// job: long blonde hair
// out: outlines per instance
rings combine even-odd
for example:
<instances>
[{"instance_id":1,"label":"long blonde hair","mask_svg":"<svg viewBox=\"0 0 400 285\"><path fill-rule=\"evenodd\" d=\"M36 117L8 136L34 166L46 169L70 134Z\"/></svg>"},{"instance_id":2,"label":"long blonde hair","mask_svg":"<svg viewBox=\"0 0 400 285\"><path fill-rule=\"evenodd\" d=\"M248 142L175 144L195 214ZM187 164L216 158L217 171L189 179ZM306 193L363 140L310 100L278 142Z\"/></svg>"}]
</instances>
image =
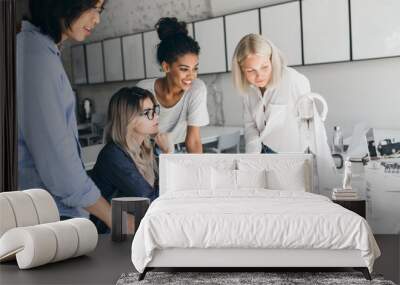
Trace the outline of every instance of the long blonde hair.
<instances>
[{"instance_id":1,"label":"long blonde hair","mask_svg":"<svg viewBox=\"0 0 400 285\"><path fill-rule=\"evenodd\" d=\"M140 172L150 185L154 186L155 177L154 170L154 161L153 148L148 137L144 140L142 144L134 146L133 149L129 148L127 139L128 127L129 123L142 111L142 107L143 101L147 98L151 99L151 100L155 106L156 102L153 94L147 90L137 87L126 87L121 89L113 95L110 101L108 111L108 120L106 128L106 143L113 142L120 147L132 158Z\"/></svg>"},{"instance_id":2,"label":"long blonde hair","mask_svg":"<svg viewBox=\"0 0 400 285\"><path fill-rule=\"evenodd\" d=\"M241 65L248 55L253 54L258 54L270 58L272 67L272 78L266 87L273 87L277 85L280 81L282 76L283 69L286 64L284 59L280 51L273 43L266 39L262 36L257 34L248 34L242 38L236 46L232 60L232 68L233 80L235 85L240 91L244 92L249 88L249 84L241 68Z\"/></svg>"}]
</instances>

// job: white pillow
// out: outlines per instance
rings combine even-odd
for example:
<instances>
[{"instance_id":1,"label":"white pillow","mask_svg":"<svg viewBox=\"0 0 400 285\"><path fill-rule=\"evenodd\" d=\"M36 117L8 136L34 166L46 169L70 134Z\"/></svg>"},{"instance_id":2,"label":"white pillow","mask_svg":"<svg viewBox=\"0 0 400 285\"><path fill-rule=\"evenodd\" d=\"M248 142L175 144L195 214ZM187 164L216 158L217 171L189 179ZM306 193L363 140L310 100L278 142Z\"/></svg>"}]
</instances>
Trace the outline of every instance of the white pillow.
<instances>
[{"instance_id":1,"label":"white pillow","mask_svg":"<svg viewBox=\"0 0 400 285\"><path fill-rule=\"evenodd\" d=\"M185 164L168 163L168 170L167 187L168 191L181 191L197 189L212 189L212 179L211 174L212 172L211 167L207 166L183 165Z\"/></svg>"},{"instance_id":2,"label":"white pillow","mask_svg":"<svg viewBox=\"0 0 400 285\"><path fill-rule=\"evenodd\" d=\"M273 189L285 190L296 191L306 191L305 168L305 163L304 162L300 163L288 163L279 167L272 169L268 172L268 177L270 182L269 186Z\"/></svg>"},{"instance_id":3,"label":"white pillow","mask_svg":"<svg viewBox=\"0 0 400 285\"><path fill-rule=\"evenodd\" d=\"M215 190L237 190L243 188L267 188L267 172L265 169L261 170L237 170L221 169L217 169L213 168L212 170L213 176L212 174L213 188Z\"/></svg>"},{"instance_id":4,"label":"white pillow","mask_svg":"<svg viewBox=\"0 0 400 285\"><path fill-rule=\"evenodd\" d=\"M265 188L277 190L306 191L307 187L306 174L307 176L306 165L304 160L291 160L287 159L283 160L275 159L239 159L238 162L238 170L253 170L266 169L267 183L267 187Z\"/></svg>"},{"instance_id":5,"label":"white pillow","mask_svg":"<svg viewBox=\"0 0 400 285\"><path fill-rule=\"evenodd\" d=\"M237 189L236 170L226 169L220 169L212 168L212 175L213 187L211 187L215 190L221 189L230 190L235 190Z\"/></svg>"},{"instance_id":6,"label":"white pillow","mask_svg":"<svg viewBox=\"0 0 400 285\"><path fill-rule=\"evenodd\" d=\"M237 186L239 189L242 188L268 188L267 177L267 172L264 168L263 170L238 170L236 171L237 177Z\"/></svg>"}]
</instances>

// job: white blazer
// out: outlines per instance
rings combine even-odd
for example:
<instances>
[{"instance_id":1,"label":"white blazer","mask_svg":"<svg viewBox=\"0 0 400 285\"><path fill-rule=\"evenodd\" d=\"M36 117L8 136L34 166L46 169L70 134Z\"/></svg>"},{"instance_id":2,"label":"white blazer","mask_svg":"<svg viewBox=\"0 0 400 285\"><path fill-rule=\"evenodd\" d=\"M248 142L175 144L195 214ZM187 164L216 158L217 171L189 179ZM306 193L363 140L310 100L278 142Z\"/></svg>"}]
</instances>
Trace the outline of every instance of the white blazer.
<instances>
[{"instance_id":1,"label":"white blazer","mask_svg":"<svg viewBox=\"0 0 400 285\"><path fill-rule=\"evenodd\" d=\"M310 93L310 84L308 79L303 75L291 68L285 67L283 71L282 78L278 86L269 88L262 94L258 87L250 86L247 93L243 97L243 110L246 147L246 153L261 153L261 143L263 143L275 151L280 152L295 152L304 151L299 149L301 136L298 124L296 106L297 99L301 96Z\"/></svg>"}]
</instances>

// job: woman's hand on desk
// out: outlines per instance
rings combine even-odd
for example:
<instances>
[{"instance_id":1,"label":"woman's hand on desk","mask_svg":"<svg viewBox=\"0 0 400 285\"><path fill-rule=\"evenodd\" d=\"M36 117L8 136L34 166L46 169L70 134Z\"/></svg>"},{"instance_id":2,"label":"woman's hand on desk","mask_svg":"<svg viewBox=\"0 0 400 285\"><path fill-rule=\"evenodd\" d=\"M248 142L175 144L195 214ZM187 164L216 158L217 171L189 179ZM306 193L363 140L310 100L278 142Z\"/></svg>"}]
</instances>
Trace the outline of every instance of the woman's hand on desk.
<instances>
[{"instance_id":1,"label":"woman's hand on desk","mask_svg":"<svg viewBox=\"0 0 400 285\"><path fill-rule=\"evenodd\" d=\"M154 138L155 141L158 146L163 153L172 153L173 151L173 145L170 140L169 135L168 133L158 133Z\"/></svg>"}]
</instances>

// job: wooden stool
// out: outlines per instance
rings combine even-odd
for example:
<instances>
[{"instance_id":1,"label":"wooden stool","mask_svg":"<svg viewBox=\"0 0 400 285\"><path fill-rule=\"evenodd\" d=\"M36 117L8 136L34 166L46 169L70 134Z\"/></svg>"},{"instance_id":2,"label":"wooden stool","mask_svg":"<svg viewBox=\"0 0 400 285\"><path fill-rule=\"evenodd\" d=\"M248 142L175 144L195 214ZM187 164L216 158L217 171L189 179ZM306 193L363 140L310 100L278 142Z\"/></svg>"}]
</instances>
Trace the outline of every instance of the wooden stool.
<instances>
[{"instance_id":1,"label":"wooden stool","mask_svg":"<svg viewBox=\"0 0 400 285\"><path fill-rule=\"evenodd\" d=\"M126 240L127 236L127 221L126 216L128 213L133 215L135 218L135 233L138 228L140 223L140 222L144 216L150 204L150 199L141 197L123 197L119 198L113 198L111 202L112 210L112 228L111 233L112 241L122 241Z\"/></svg>"}]
</instances>

